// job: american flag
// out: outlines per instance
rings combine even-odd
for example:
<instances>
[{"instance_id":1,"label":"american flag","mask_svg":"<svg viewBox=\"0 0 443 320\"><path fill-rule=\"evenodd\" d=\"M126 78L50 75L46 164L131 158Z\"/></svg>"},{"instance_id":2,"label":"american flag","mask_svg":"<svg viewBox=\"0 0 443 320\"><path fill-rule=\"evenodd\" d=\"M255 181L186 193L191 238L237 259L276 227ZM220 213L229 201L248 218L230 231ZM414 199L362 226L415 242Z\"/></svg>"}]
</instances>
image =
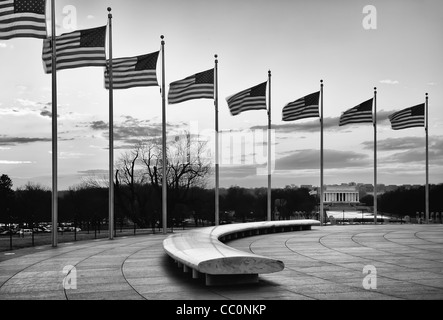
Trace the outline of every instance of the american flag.
<instances>
[{"instance_id":1,"label":"american flag","mask_svg":"<svg viewBox=\"0 0 443 320\"><path fill-rule=\"evenodd\" d=\"M392 129L396 130L409 128L416 127L425 127L425 104L423 103L394 113L389 116L389 121L390 119Z\"/></svg>"},{"instance_id":2,"label":"american flag","mask_svg":"<svg viewBox=\"0 0 443 320\"><path fill-rule=\"evenodd\" d=\"M346 111L341 115L339 122L339 126L350 124L361 123L373 123L373 115L372 113L373 97L357 106Z\"/></svg>"},{"instance_id":3,"label":"american flag","mask_svg":"<svg viewBox=\"0 0 443 320\"><path fill-rule=\"evenodd\" d=\"M149 86L158 86L156 71L157 62L159 54L159 51L153 53L132 57L112 59L113 89L125 89L134 87ZM109 78L108 67L105 70L105 88L109 90ZM109 66L109 59L106 64Z\"/></svg>"},{"instance_id":4,"label":"american flag","mask_svg":"<svg viewBox=\"0 0 443 320\"><path fill-rule=\"evenodd\" d=\"M180 103L188 100L195 99L206 98L210 99L214 99L214 69L209 69L211 70L204 71L188 77L187 78L170 83L170 87L168 95L168 103L171 104Z\"/></svg>"},{"instance_id":5,"label":"american flag","mask_svg":"<svg viewBox=\"0 0 443 320\"><path fill-rule=\"evenodd\" d=\"M292 102L287 104L282 111L282 121L290 121L314 117L319 117L319 109L318 111L319 104L319 100L320 92L317 92L310 94Z\"/></svg>"},{"instance_id":6,"label":"american flag","mask_svg":"<svg viewBox=\"0 0 443 320\"><path fill-rule=\"evenodd\" d=\"M58 36L56 38L56 46L57 70L83 67L98 66L106 67L106 61L105 42L106 38L106 26L101 27L76 31ZM44 40L43 47L43 52L42 56L46 73L52 73L52 42L50 38Z\"/></svg>"},{"instance_id":7,"label":"american flag","mask_svg":"<svg viewBox=\"0 0 443 320\"><path fill-rule=\"evenodd\" d=\"M22 37L44 39L47 37L46 22L46 0L0 0L0 39L5 40L18 37Z\"/></svg>"},{"instance_id":8,"label":"american flag","mask_svg":"<svg viewBox=\"0 0 443 320\"><path fill-rule=\"evenodd\" d=\"M255 110L267 109L266 102L266 93L267 81L258 85L245 90L231 96L226 99L230 109L231 115L237 115L244 111Z\"/></svg>"}]
</instances>

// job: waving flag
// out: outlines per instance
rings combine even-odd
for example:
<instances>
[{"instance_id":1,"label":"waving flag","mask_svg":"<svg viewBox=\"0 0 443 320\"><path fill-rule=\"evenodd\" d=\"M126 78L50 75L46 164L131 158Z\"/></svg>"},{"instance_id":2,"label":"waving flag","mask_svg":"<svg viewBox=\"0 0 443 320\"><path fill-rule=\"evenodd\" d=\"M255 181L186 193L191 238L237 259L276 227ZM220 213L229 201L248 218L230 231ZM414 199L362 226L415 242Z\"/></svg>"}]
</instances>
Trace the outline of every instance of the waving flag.
<instances>
[{"instance_id":1,"label":"waving flag","mask_svg":"<svg viewBox=\"0 0 443 320\"><path fill-rule=\"evenodd\" d=\"M159 51L152 53L133 57L113 59L112 61L113 89L125 89L134 87L149 86L158 86L156 70L157 62L159 54ZM105 88L109 90L109 79L108 68L105 71ZM109 59L106 64L109 65Z\"/></svg>"},{"instance_id":2,"label":"waving flag","mask_svg":"<svg viewBox=\"0 0 443 320\"><path fill-rule=\"evenodd\" d=\"M282 121L290 121L314 117L319 117L319 102L320 92L316 92L301 98L288 104L283 108L282 113Z\"/></svg>"},{"instance_id":3,"label":"waving flag","mask_svg":"<svg viewBox=\"0 0 443 320\"><path fill-rule=\"evenodd\" d=\"M407 108L392 114L389 117L391 124L392 129L395 130L410 128L415 127L425 127L425 104L420 104L409 108Z\"/></svg>"},{"instance_id":4,"label":"waving flag","mask_svg":"<svg viewBox=\"0 0 443 320\"><path fill-rule=\"evenodd\" d=\"M340 116L339 126L355 123L373 123L372 107L373 103L373 97L357 106L346 111Z\"/></svg>"},{"instance_id":5,"label":"waving flag","mask_svg":"<svg viewBox=\"0 0 443 320\"><path fill-rule=\"evenodd\" d=\"M258 85L245 90L238 93L227 98L227 102L230 109L231 115L237 115L244 111L255 110L267 109L266 102L266 93L267 81Z\"/></svg>"},{"instance_id":6,"label":"waving flag","mask_svg":"<svg viewBox=\"0 0 443 320\"><path fill-rule=\"evenodd\" d=\"M33 1L27 0L2 0L0 3L0 39L4 40L21 37L44 39L47 37L46 24L46 17L45 13L46 9L46 0L37 0Z\"/></svg>"},{"instance_id":7,"label":"waving flag","mask_svg":"<svg viewBox=\"0 0 443 320\"><path fill-rule=\"evenodd\" d=\"M168 95L168 103L171 104L181 103L182 102L193 99L199 99L203 98L214 99L214 68L206 71L198 73L181 80L170 83L170 89Z\"/></svg>"},{"instance_id":8,"label":"waving flag","mask_svg":"<svg viewBox=\"0 0 443 320\"><path fill-rule=\"evenodd\" d=\"M99 66L106 67L106 54L105 50L106 34L106 26L101 27L76 31L58 36L56 38L57 71L58 70L83 67ZM42 56L46 73L52 73L52 56L51 39L49 38L44 40Z\"/></svg>"}]
</instances>

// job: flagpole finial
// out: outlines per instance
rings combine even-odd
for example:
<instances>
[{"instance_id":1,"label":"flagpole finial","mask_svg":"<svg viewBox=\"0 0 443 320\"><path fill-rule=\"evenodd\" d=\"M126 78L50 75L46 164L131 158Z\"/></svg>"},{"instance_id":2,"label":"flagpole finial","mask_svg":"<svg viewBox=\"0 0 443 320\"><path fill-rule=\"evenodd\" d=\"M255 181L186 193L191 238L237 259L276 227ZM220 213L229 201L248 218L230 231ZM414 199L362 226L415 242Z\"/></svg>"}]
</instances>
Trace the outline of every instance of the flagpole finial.
<instances>
[{"instance_id":1,"label":"flagpole finial","mask_svg":"<svg viewBox=\"0 0 443 320\"><path fill-rule=\"evenodd\" d=\"M216 54L214 55L215 59L215 62L218 63L218 55Z\"/></svg>"},{"instance_id":2,"label":"flagpole finial","mask_svg":"<svg viewBox=\"0 0 443 320\"><path fill-rule=\"evenodd\" d=\"M160 37L162 41L161 42L162 46L163 45L165 44L164 39L164 35L161 35Z\"/></svg>"},{"instance_id":3,"label":"flagpole finial","mask_svg":"<svg viewBox=\"0 0 443 320\"><path fill-rule=\"evenodd\" d=\"M110 7L108 7L107 9L108 13L109 11L108 18L112 18L112 16L111 12L112 8Z\"/></svg>"}]
</instances>

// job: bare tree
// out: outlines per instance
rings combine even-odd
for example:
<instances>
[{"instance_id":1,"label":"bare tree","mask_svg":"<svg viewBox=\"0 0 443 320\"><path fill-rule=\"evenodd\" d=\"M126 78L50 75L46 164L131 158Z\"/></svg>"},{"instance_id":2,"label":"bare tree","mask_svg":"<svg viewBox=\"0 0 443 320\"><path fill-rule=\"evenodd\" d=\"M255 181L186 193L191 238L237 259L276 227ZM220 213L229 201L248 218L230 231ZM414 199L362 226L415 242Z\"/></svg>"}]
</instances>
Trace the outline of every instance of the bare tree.
<instances>
[{"instance_id":1,"label":"bare tree","mask_svg":"<svg viewBox=\"0 0 443 320\"><path fill-rule=\"evenodd\" d=\"M167 167L166 169L168 190L173 191L177 196L181 190L184 197L191 187L205 187L207 176L210 172L211 168L210 154L207 150L207 141L200 140L198 137L192 137L187 131L185 134L176 136L174 140L168 143L167 150ZM151 184L155 186L160 190L163 181L162 170L162 154L161 145L158 140L151 140L143 144L142 149L141 160L144 165Z\"/></svg>"},{"instance_id":2,"label":"bare tree","mask_svg":"<svg viewBox=\"0 0 443 320\"><path fill-rule=\"evenodd\" d=\"M123 154L119 159L116 165L115 180L115 189L119 207L123 212L127 216L137 223L143 225L147 222L148 216L144 212L148 200L149 192L145 186L146 184L146 177L142 170L140 158L142 153L142 146L140 142L131 150Z\"/></svg>"},{"instance_id":3,"label":"bare tree","mask_svg":"<svg viewBox=\"0 0 443 320\"><path fill-rule=\"evenodd\" d=\"M126 216L138 224L143 225L149 223L153 226L160 217L162 198L163 168L162 139L148 139L137 144L130 150L122 154L117 160L114 181L115 185L116 205L120 213L120 217ZM168 191L168 204L169 218L173 213L186 211L186 201L189 197L189 191L196 187L205 188L207 177L211 169L211 158L207 148L207 142L186 132L168 141L167 146L166 180ZM84 182L86 187L109 187L109 179L104 177L100 179L96 176Z\"/></svg>"},{"instance_id":4,"label":"bare tree","mask_svg":"<svg viewBox=\"0 0 443 320\"><path fill-rule=\"evenodd\" d=\"M207 141L201 140L197 137L193 137L187 131L184 134L176 136L173 140L168 142L167 147L166 181L168 190L168 208L170 212L176 212L175 207L179 206L183 208L183 204L189 195L189 191L195 187L205 187L207 177L211 170L211 159L209 151L207 149ZM149 179L149 182L154 188L158 197L161 198L161 192L163 180L163 168L161 140L153 139L145 142L142 146L141 161L144 167L144 171Z\"/></svg>"}]
</instances>

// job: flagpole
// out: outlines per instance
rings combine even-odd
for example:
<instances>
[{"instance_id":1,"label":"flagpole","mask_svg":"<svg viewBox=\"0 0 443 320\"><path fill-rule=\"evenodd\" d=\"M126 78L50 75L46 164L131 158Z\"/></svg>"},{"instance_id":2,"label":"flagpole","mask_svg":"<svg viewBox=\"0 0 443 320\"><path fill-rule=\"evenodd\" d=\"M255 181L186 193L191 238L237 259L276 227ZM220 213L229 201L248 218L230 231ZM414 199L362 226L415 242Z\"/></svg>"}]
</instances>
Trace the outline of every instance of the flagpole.
<instances>
[{"instance_id":1,"label":"flagpole","mask_svg":"<svg viewBox=\"0 0 443 320\"><path fill-rule=\"evenodd\" d=\"M320 107L321 111L320 118L321 129L320 148L320 214L319 212L320 218L320 225L323 226L324 203L323 194L324 179L323 172L323 164L324 160L323 145L324 145L323 136L324 135L323 128L323 80L320 81L321 85L321 100Z\"/></svg>"},{"instance_id":2,"label":"flagpole","mask_svg":"<svg viewBox=\"0 0 443 320\"><path fill-rule=\"evenodd\" d=\"M426 176L425 197L425 204L426 224L430 223L429 222L429 156L428 135L429 131L428 112L428 93L426 93L426 102L425 106L426 118L425 130L426 136Z\"/></svg>"},{"instance_id":3,"label":"flagpole","mask_svg":"<svg viewBox=\"0 0 443 320\"><path fill-rule=\"evenodd\" d=\"M109 13L108 15L109 25L109 64L108 68L109 80L109 216L108 221L109 235L109 239L112 240L114 236L114 231L113 233L114 225L114 144L113 121L113 72L112 39L112 17L111 10L112 10L109 6L107 9Z\"/></svg>"},{"instance_id":4,"label":"flagpole","mask_svg":"<svg viewBox=\"0 0 443 320\"><path fill-rule=\"evenodd\" d=\"M51 18L52 40L52 246L56 248L58 241L57 235L58 221L58 188L57 181L58 163L57 126L57 117L58 113L57 108L57 70L56 66L57 62L56 55L56 32L55 9L55 0L51 0Z\"/></svg>"},{"instance_id":5,"label":"flagpole","mask_svg":"<svg viewBox=\"0 0 443 320\"><path fill-rule=\"evenodd\" d=\"M218 113L218 56L216 53L215 58L215 98L214 102L215 106L215 159L215 225L218 226L219 224L219 136Z\"/></svg>"},{"instance_id":6,"label":"flagpole","mask_svg":"<svg viewBox=\"0 0 443 320\"><path fill-rule=\"evenodd\" d=\"M374 87L374 117L373 121L374 129L374 224L377 224L377 89L378 88Z\"/></svg>"},{"instance_id":7,"label":"flagpole","mask_svg":"<svg viewBox=\"0 0 443 320\"><path fill-rule=\"evenodd\" d=\"M272 219L271 212L272 204L271 206L272 201L271 192L272 192L271 185L271 72L269 69L268 74L269 89L269 93L268 100L269 98L268 119L268 181L267 202L267 221L271 221Z\"/></svg>"},{"instance_id":8,"label":"flagpole","mask_svg":"<svg viewBox=\"0 0 443 320\"><path fill-rule=\"evenodd\" d=\"M167 173L166 168L167 164L166 149L166 109L165 86L165 62L164 47L165 43L163 34L161 36L161 40L162 62L162 90L161 88L162 96L162 164L163 162L162 169L162 216L163 234L167 234Z\"/></svg>"}]
</instances>

